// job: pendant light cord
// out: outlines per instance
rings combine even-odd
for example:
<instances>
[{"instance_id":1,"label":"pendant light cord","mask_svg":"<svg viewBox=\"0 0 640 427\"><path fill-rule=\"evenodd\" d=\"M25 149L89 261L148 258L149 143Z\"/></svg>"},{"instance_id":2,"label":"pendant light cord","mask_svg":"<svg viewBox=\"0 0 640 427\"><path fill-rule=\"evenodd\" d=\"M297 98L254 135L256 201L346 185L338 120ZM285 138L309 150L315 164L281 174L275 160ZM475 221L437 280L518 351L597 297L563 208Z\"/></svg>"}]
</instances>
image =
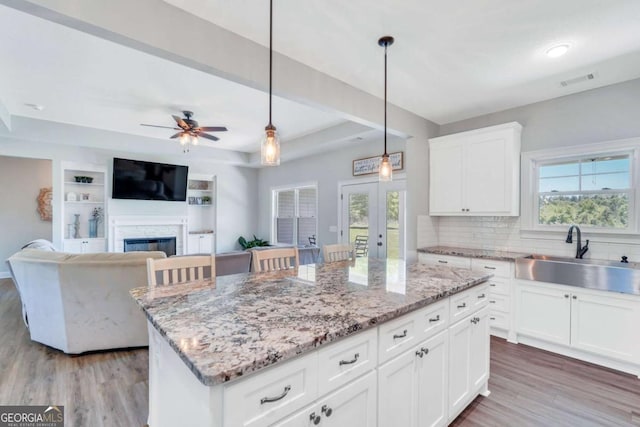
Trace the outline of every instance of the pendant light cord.
<instances>
[{"instance_id":1,"label":"pendant light cord","mask_svg":"<svg viewBox=\"0 0 640 427\"><path fill-rule=\"evenodd\" d=\"M385 48L384 60L384 156L387 156L387 44L383 47Z\"/></svg>"},{"instance_id":2,"label":"pendant light cord","mask_svg":"<svg viewBox=\"0 0 640 427\"><path fill-rule=\"evenodd\" d=\"M270 17L269 40L269 125L268 125L271 129L272 125L272 59L273 53L272 49L273 19L273 0L270 0Z\"/></svg>"}]
</instances>

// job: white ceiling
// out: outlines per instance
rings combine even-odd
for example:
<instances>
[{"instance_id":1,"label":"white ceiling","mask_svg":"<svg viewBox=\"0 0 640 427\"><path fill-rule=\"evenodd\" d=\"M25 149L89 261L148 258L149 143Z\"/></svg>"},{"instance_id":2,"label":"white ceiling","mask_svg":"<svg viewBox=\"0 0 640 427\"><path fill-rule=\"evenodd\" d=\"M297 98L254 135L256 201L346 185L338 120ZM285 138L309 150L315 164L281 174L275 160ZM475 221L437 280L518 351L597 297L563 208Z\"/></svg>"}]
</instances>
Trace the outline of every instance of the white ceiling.
<instances>
[{"instance_id":1,"label":"white ceiling","mask_svg":"<svg viewBox=\"0 0 640 427\"><path fill-rule=\"evenodd\" d=\"M265 93L65 27L0 5L0 100L12 115L34 118L162 139L166 139L174 133L171 129L157 129L139 126L143 123L171 126L175 124L170 114L178 114L185 109L192 110L201 126L227 126L229 132L217 134L221 139L216 143L201 139L201 144L246 152L256 151L268 120L268 98ZM274 121L284 141L294 139L345 121L337 115L328 113L295 102L275 97L273 109ZM29 107L25 103L40 104L46 107L41 112Z\"/></svg>"},{"instance_id":2,"label":"white ceiling","mask_svg":"<svg viewBox=\"0 0 640 427\"><path fill-rule=\"evenodd\" d=\"M377 96L383 96L382 49L376 44L379 37L390 33L397 41L389 50L389 101L437 123L445 123L573 93L640 77L640 0L379 0L274 0L274 49L292 58ZM165 0L171 4L180 7L231 31L268 46L268 0ZM556 43L570 43L572 47L566 56L555 59L546 58L545 51ZM593 72L597 74L596 80L563 88L560 81Z\"/></svg>"}]
</instances>

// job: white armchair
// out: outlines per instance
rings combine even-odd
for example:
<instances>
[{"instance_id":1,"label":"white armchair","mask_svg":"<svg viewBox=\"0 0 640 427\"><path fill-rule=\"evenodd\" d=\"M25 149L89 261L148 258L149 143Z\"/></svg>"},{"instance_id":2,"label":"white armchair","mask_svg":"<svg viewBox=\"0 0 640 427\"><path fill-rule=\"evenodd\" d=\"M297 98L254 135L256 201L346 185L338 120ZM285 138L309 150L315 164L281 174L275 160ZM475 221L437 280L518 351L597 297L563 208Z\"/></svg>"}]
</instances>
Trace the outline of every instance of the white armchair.
<instances>
[{"instance_id":1,"label":"white armchair","mask_svg":"<svg viewBox=\"0 0 640 427\"><path fill-rule=\"evenodd\" d=\"M129 290L135 287L146 286L146 258L165 258L164 252L133 252L123 253L71 254L30 249L25 249L9 258L8 262L21 298L26 322L30 332L31 339L71 354L97 350L142 346L148 345L146 320L143 313L130 296Z\"/></svg>"}]
</instances>

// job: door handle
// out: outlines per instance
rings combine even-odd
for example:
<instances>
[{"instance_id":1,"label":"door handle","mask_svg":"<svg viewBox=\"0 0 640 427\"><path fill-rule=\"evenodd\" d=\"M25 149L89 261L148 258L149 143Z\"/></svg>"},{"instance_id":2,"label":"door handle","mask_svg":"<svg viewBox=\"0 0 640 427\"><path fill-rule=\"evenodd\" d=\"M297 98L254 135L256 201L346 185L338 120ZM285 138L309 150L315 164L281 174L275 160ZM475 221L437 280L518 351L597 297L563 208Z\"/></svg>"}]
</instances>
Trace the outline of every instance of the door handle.
<instances>
[{"instance_id":1,"label":"door handle","mask_svg":"<svg viewBox=\"0 0 640 427\"><path fill-rule=\"evenodd\" d=\"M384 244L382 242L378 242L377 245L377 246L381 246Z\"/></svg>"}]
</instances>

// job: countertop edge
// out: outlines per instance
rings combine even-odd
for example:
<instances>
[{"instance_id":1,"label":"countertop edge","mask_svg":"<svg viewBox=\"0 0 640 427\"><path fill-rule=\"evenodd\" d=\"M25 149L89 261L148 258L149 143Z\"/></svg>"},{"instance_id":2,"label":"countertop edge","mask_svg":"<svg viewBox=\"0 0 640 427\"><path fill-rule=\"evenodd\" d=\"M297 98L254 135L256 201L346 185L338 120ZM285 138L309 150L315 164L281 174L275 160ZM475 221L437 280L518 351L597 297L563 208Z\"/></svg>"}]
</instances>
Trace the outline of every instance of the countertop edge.
<instances>
[{"instance_id":1,"label":"countertop edge","mask_svg":"<svg viewBox=\"0 0 640 427\"><path fill-rule=\"evenodd\" d=\"M523 253L504 251L468 248L440 246L433 246L431 247L424 247L416 249L418 253L425 253L441 255L457 256L480 259L488 259L492 260L513 262L518 258L525 257L531 255L530 253Z\"/></svg>"}]
</instances>

